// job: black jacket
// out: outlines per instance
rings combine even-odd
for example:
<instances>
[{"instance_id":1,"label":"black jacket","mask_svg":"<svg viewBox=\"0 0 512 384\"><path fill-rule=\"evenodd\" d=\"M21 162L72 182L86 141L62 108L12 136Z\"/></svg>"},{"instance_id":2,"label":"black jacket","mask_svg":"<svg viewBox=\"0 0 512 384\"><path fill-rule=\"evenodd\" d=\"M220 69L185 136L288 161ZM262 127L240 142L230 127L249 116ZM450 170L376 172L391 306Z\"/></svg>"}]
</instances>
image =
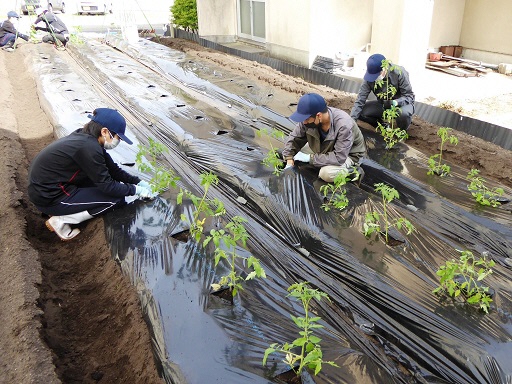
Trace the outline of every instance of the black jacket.
<instances>
[{"instance_id":1,"label":"black jacket","mask_svg":"<svg viewBox=\"0 0 512 384\"><path fill-rule=\"evenodd\" d=\"M14 26L12 22L8 19L7 19L0 24L0 41L6 34L11 33L17 35L27 41L28 41L29 37L29 36L23 34L18 32L17 31Z\"/></svg>"},{"instance_id":2,"label":"black jacket","mask_svg":"<svg viewBox=\"0 0 512 384\"><path fill-rule=\"evenodd\" d=\"M46 28L42 27L35 27L36 30L40 30L56 34L69 34L67 28L61 19L60 19L52 13L47 11L40 17L35 20L34 25L35 25L42 21L46 24Z\"/></svg>"},{"instance_id":3,"label":"black jacket","mask_svg":"<svg viewBox=\"0 0 512 384\"><path fill-rule=\"evenodd\" d=\"M42 150L32 161L29 171L29 181L28 192L30 200L37 206L49 206L57 204L80 187L89 187L96 186L108 195L118 197L135 195L135 185L141 181L138 177L131 175L120 168L102 146L98 143L97 138L83 132L79 129L67 136L55 141Z\"/></svg>"}]
</instances>

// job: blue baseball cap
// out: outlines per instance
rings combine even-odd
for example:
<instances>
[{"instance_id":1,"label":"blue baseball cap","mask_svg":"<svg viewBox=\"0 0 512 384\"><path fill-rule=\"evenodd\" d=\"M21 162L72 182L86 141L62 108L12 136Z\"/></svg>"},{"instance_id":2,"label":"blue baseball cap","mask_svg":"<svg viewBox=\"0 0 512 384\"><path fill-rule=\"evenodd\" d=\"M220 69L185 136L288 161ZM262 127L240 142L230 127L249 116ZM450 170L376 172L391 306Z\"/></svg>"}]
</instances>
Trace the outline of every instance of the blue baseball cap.
<instances>
[{"instance_id":1,"label":"blue baseball cap","mask_svg":"<svg viewBox=\"0 0 512 384\"><path fill-rule=\"evenodd\" d=\"M94 110L93 115L89 114L88 116L91 120L96 122L104 127L108 128L112 134L116 134L124 141L130 145L134 143L125 136L126 121L122 115L116 110L108 108L98 108Z\"/></svg>"},{"instance_id":2,"label":"blue baseball cap","mask_svg":"<svg viewBox=\"0 0 512 384\"><path fill-rule=\"evenodd\" d=\"M318 114L316 113L322 112L326 109L327 105L323 97L315 93L309 93L302 96L299 100L297 106L297 111L290 116L289 119L295 122L302 122L312 116Z\"/></svg>"},{"instance_id":3,"label":"blue baseball cap","mask_svg":"<svg viewBox=\"0 0 512 384\"><path fill-rule=\"evenodd\" d=\"M370 82L372 82L376 80L379 76L382 71L382 61L386 59L382 54L373 54L368 58L367 63L367 70L364 76L364 80Z\"/></svg>"},{"instance_id":4,"label":"blue baseball cap","mask_svg":"<svg viewBox=\"0 0 512 384\"><path fill-rule=\"evenodd\" d=\"M7 17L10 18L18 18L19 20L20 16L14 11L10 11L7 13Z\"/></svg>"}]
</instances>

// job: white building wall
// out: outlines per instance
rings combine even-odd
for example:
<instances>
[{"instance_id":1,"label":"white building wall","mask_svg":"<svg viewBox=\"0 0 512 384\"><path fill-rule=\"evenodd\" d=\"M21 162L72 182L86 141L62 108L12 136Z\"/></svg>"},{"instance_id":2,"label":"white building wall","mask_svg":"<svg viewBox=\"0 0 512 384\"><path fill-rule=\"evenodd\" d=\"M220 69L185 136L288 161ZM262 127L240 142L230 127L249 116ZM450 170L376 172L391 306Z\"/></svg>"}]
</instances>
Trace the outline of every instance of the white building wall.
<instances>
[{"instance_id":1,"label":"white building wall","mask_svg":"<svg viewBox=\"0 0 512 384\"><path fill-rule=\"evenodd\" d=\"M197 0L197 7L199 31L199 35L204 38L209 39L213 41L220 42L234 41L235 37L237 34L237 7L236 9L237 0Z\"/></svg>"},{"instance_id":2,"label":"white building wall","mask_svg":"<svg viewBox=\"0 0 512 384\"><path fill-rule=\"evenodd\" d=\"M460 45L464 47L463 54L465 58L497 64L501 62L512 63L512 0L466 0L466 4L460 38Z\"/></svg>"},{"instance_id":3,"label":"white building wall","mask_svg":"<svg viewBox=\"0 0 512 384\"><path fill-rule=\"evenodd\" d=\"M432 26L428 45L429 49L434 50L439 49L440 46L455 45L460 45L460 38L465 9L466 0L435 0L432 19Z\"/></svg>"}]
</instances>

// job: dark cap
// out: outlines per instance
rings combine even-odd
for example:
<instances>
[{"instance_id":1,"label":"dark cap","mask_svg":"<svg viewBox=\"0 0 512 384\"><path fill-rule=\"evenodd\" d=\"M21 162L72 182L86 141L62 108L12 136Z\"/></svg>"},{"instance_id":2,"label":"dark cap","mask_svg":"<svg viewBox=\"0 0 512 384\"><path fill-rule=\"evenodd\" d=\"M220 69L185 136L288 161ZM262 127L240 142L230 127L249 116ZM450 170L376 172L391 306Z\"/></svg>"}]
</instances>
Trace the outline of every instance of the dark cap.
<instances>
[{"instance_id":1,"label":"dark cap","mask_svg":"<svg viewBox=\"0 0 512 384\"><path fill-rule=\"evenodd\" d=\"M289 119L295 122L302 122L312 116L318 114L316 113L322 112L326 109L327 105L323 97L315 93L309 93L302 96L299 100L297 106L297 111L290 116Z\"/></svg>"},{"instance_id":2,"label":"dark cap","mask_svg":"<svg viewBox=\"0 0 512 384\"><path fill-rule=\"evenodd\" d=\"M364 76L364 80L370 82L372 82L376 80L379 76L382 70L382 61L386 59L382 54L373 54L368 58L367 63L367 70Z\"/></svg>"},{"instance_id":3,"label":"dark cap","mask_svg":"<svg viewBox=\"0 0 512 384\"><path fill-rule=\"evenodd\" d=\"M18 18L19 20L20 16L14 11L10 11L7 13L7 17L10 18Z\"/></svg>"},{"instance_id":4,"label":"dark cap","mask_svg":"<svg viewBox=\"0 0 512 384\"><path fill-rule=\"evenodd\" d=\"M116 110L108 108L98 108L94 110L93 115L88 114L88 118L109 129L112 134L116 134L124 141L130 145L134 143L125 136L126 122L123 116Z\"/></svg>"}]
</instances>

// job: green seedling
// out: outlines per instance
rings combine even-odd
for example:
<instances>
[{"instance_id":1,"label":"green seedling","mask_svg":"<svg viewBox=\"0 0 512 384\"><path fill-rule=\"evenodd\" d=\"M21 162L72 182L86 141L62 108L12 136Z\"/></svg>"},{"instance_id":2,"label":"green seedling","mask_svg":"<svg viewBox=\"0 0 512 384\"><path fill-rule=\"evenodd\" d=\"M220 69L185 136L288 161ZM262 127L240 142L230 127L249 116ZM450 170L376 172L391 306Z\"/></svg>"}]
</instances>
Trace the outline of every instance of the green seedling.
<instances>
[{"instance_id":1,"label":"green seedling","mask_svg":"<svg viewBox=\"0 0 512 384\"><path fill-rule=\"evenodd\" d=\"M320 344L321 339L313 334L315 329L319 329L324 327L319 322L322 317L311 316L310 303L312 299L319 301L323 298L330 301L328 295L324 292L311 288L307 282L292 284L288 289L288 295L301 302L305 313L304 317L300 317L290 316L296 326L300 329L299 333L300 337L289 343L280 344L276 343L271 344L265 351L263 361L264 367L270 354L276 352L285 355L284 362L299 376L305 368L311 369L316 376L322 369L322 364L327 364L337 367L339 366L332 361L325 361L322 359L323 355Z\"/></svg>"},{"instance_id":2,"label":"green seedling","mask_svg":"<svg viewBox=\"0 0 512 384\"><path fill-rule=\"evenodd\" d=\"M282 173L283 167L283 161L279 155L279 154L272 144L272 139L276 139L281 140L285 138L285 134L279 130L273 129L263 129L256 132L258 136L264 135L268 138L268 142L271 148L268 152L266 156L261 162L266 166L274 169L273 174L278 176Z\"/></svg>"},{"instance_id":3,"label":"green seedling","mask_svg":"<svg viewBox=\"0 0 512 384\"><path fill-rule=\"evenodd\" d=\"M461 296L470 304L477 305L487 314L492 300L489 294L489 287L483 286L480 282L492 273L492 268L496 263L492 260L487 260L485 256L476 259L471 251L458 251L461 255L458 261L453 259L440 266L439 270L435 273L440 277L439 287L433 290L434 294L446 294L455 298Z\"/></svg>"},{"instance_id":4,"label":"green seedling","mask_svg":"<svg viewBox=\"0 0 512 384\"><path fill-rule=\"evenodd\" d=\"M339 210L343 210L348 206L349 202L346 196L346 189L343 187L350 181L356 181L359 177L359 173L355 171L351 173L347 170L347 172L341 172L337 174L333 181L333 183L329 183L320 187L320 191L325 198L330 195L329 199L322 204L321 208L325 211L329 211L333 207Z\"/></svg>"},{"instance_id":5,"label":"green seedling","mask_svg":"<svg viewBox=\"0 0 512 384\"><path fill-rule=\"evenodd\" d=\"M200 174L201 184L205 190L202 196L197 196L186 190L181 189L177 196L177 203L182 204L184 196L188 197L192 202L195 208L191 222L189 222L190 226L190 234L198 243L202 235L205 221L207 217L215 217L222 216L225 212L224 204L220 200L207 198L208 191L212 185L217 185L219 181L217 176L211 172ZM188 222L186 215L182 213L181 218L184 222Z\"/></svg>"},{"instance_id":6,"label":"green seedling","mask_svg":"<svg viewBox=\"0 0 512 384\"><path fill-rule=\"evenodd\" d=\"M218 284L212 284L212 287L217 290L224 286L228 286L234 298L239 290L243 290L242 282L258 278L266 278L265 270L261 267L259 259L253 256L244 257L237 253L237 247L241 246L246 249L246 242L249 236L243 224L248 221L240 216L236 216L222 229L218 230L212 229L204 241L202 246L205 246L212 241L216 248L214 253L215 259L215 268L222 259L230 265L230 271L228 275L221 277ZM243 259L252 270L245 279L236 273L236 263L237 259Z\"/></svg>"},{"instance_id":7,"label":"green seedling","mask_svg":"<svg viewBox=\"0 0 512 384\"><path fill-rule=\"evenodd\" d=\"M438 131L437 130L437 135L441 138L440 153L430 156L428 162L429 170L426 174L431 175L436 174L440 176L446 176L450 173L451 169L449 165L442 163L442 159L443 149L444 144L449 141L450 144L457 145L458 143L458 139L455 135L450 135L451 128L444 127L440 127Z\"/></svg>"},{"instance_id":8,"label":"green seedling","mask_svg":"<svg viewBox=\"0 0 512 384\"><path fill-rule=\"evenodd\" d=\"M380 213L376 212L367 212L363 226L365 236L369 236L375 232L381 232L381 220L384 224L385 243L388 243L388 232L390 227L396 227L398 230L405 229L407 235L411 234L415 229L411 222L405 218L398 218L391 222L388 217L387 206L390 203L395 199L399 199L399 194L396 189L383 183L378 183L374 185L376 192L380 193L382 197L383 209L382 218Z\"/></svg>"},{"instance_id":9,"label":"green seedling","mask_svg":"<svg viewBox=\"0 0 512 384\"><path fill-rule=\"evenodd\" d=\"M135 159L139 170L144 173L148 173L152 175L150 181L152 192L160 193L169 188L170 187L176 188L177 183L180 179L173 171L158 165L158 160L163 154L168 152L168 149L161 143L149 138L149 146L138 145L138 151ZM143 161L147 158L147 162Z\"/></svg>"},{"instance_id":10,"label":"green seedling","mask_svg":"<svg viewBox=\"0 0 512 384\"><path fill-rule=\"evenodd\" d=\"M467 188L478 203L482 205L487 206L497 207L501 205L501 204L498 200L499 197L503 196L504 192L503 188L498 187L494 188L488 188L485 184L485 179L479 176L480 171L476 169L471 169L468 174L466 178L470 183Z\"/></svg>"},{"instance_id":11,"label":"green seedling","mask_svg":"<svg viewBox=\"0 0 512 384\"><path fill-rule=\"evenodd\" d=\"M396 118L400 115L401 110L398 106L392 105L390 108L383 111L382 118L384 124L380 122L377 123L376 131L380 133L386 144L386 148L389 149L393 148L396 144L408 138L407 132L395 126L396 122ZM389 73L392 71L400 71L400 66L392 65L389 60L382 60L381 68L386 71L386 76L381 80L375 82L375 90L380 89L380 91L376 95L379 99L388 101L392 100L397 91L397 90L389 81Z\"/></svg>"},{"instance_id":12,"label":"green seedling","mask_svg":"<svg viewBox=\"0 0 512 384\"><path fill-rule=\"evenodd\" d=\"M80 26L76 26L75 25L74 30L70 35L70 42L76 45L81 45L85 44L85 42L80 35L82 31L82 27Z\"/></svg>"}]
</instances>

